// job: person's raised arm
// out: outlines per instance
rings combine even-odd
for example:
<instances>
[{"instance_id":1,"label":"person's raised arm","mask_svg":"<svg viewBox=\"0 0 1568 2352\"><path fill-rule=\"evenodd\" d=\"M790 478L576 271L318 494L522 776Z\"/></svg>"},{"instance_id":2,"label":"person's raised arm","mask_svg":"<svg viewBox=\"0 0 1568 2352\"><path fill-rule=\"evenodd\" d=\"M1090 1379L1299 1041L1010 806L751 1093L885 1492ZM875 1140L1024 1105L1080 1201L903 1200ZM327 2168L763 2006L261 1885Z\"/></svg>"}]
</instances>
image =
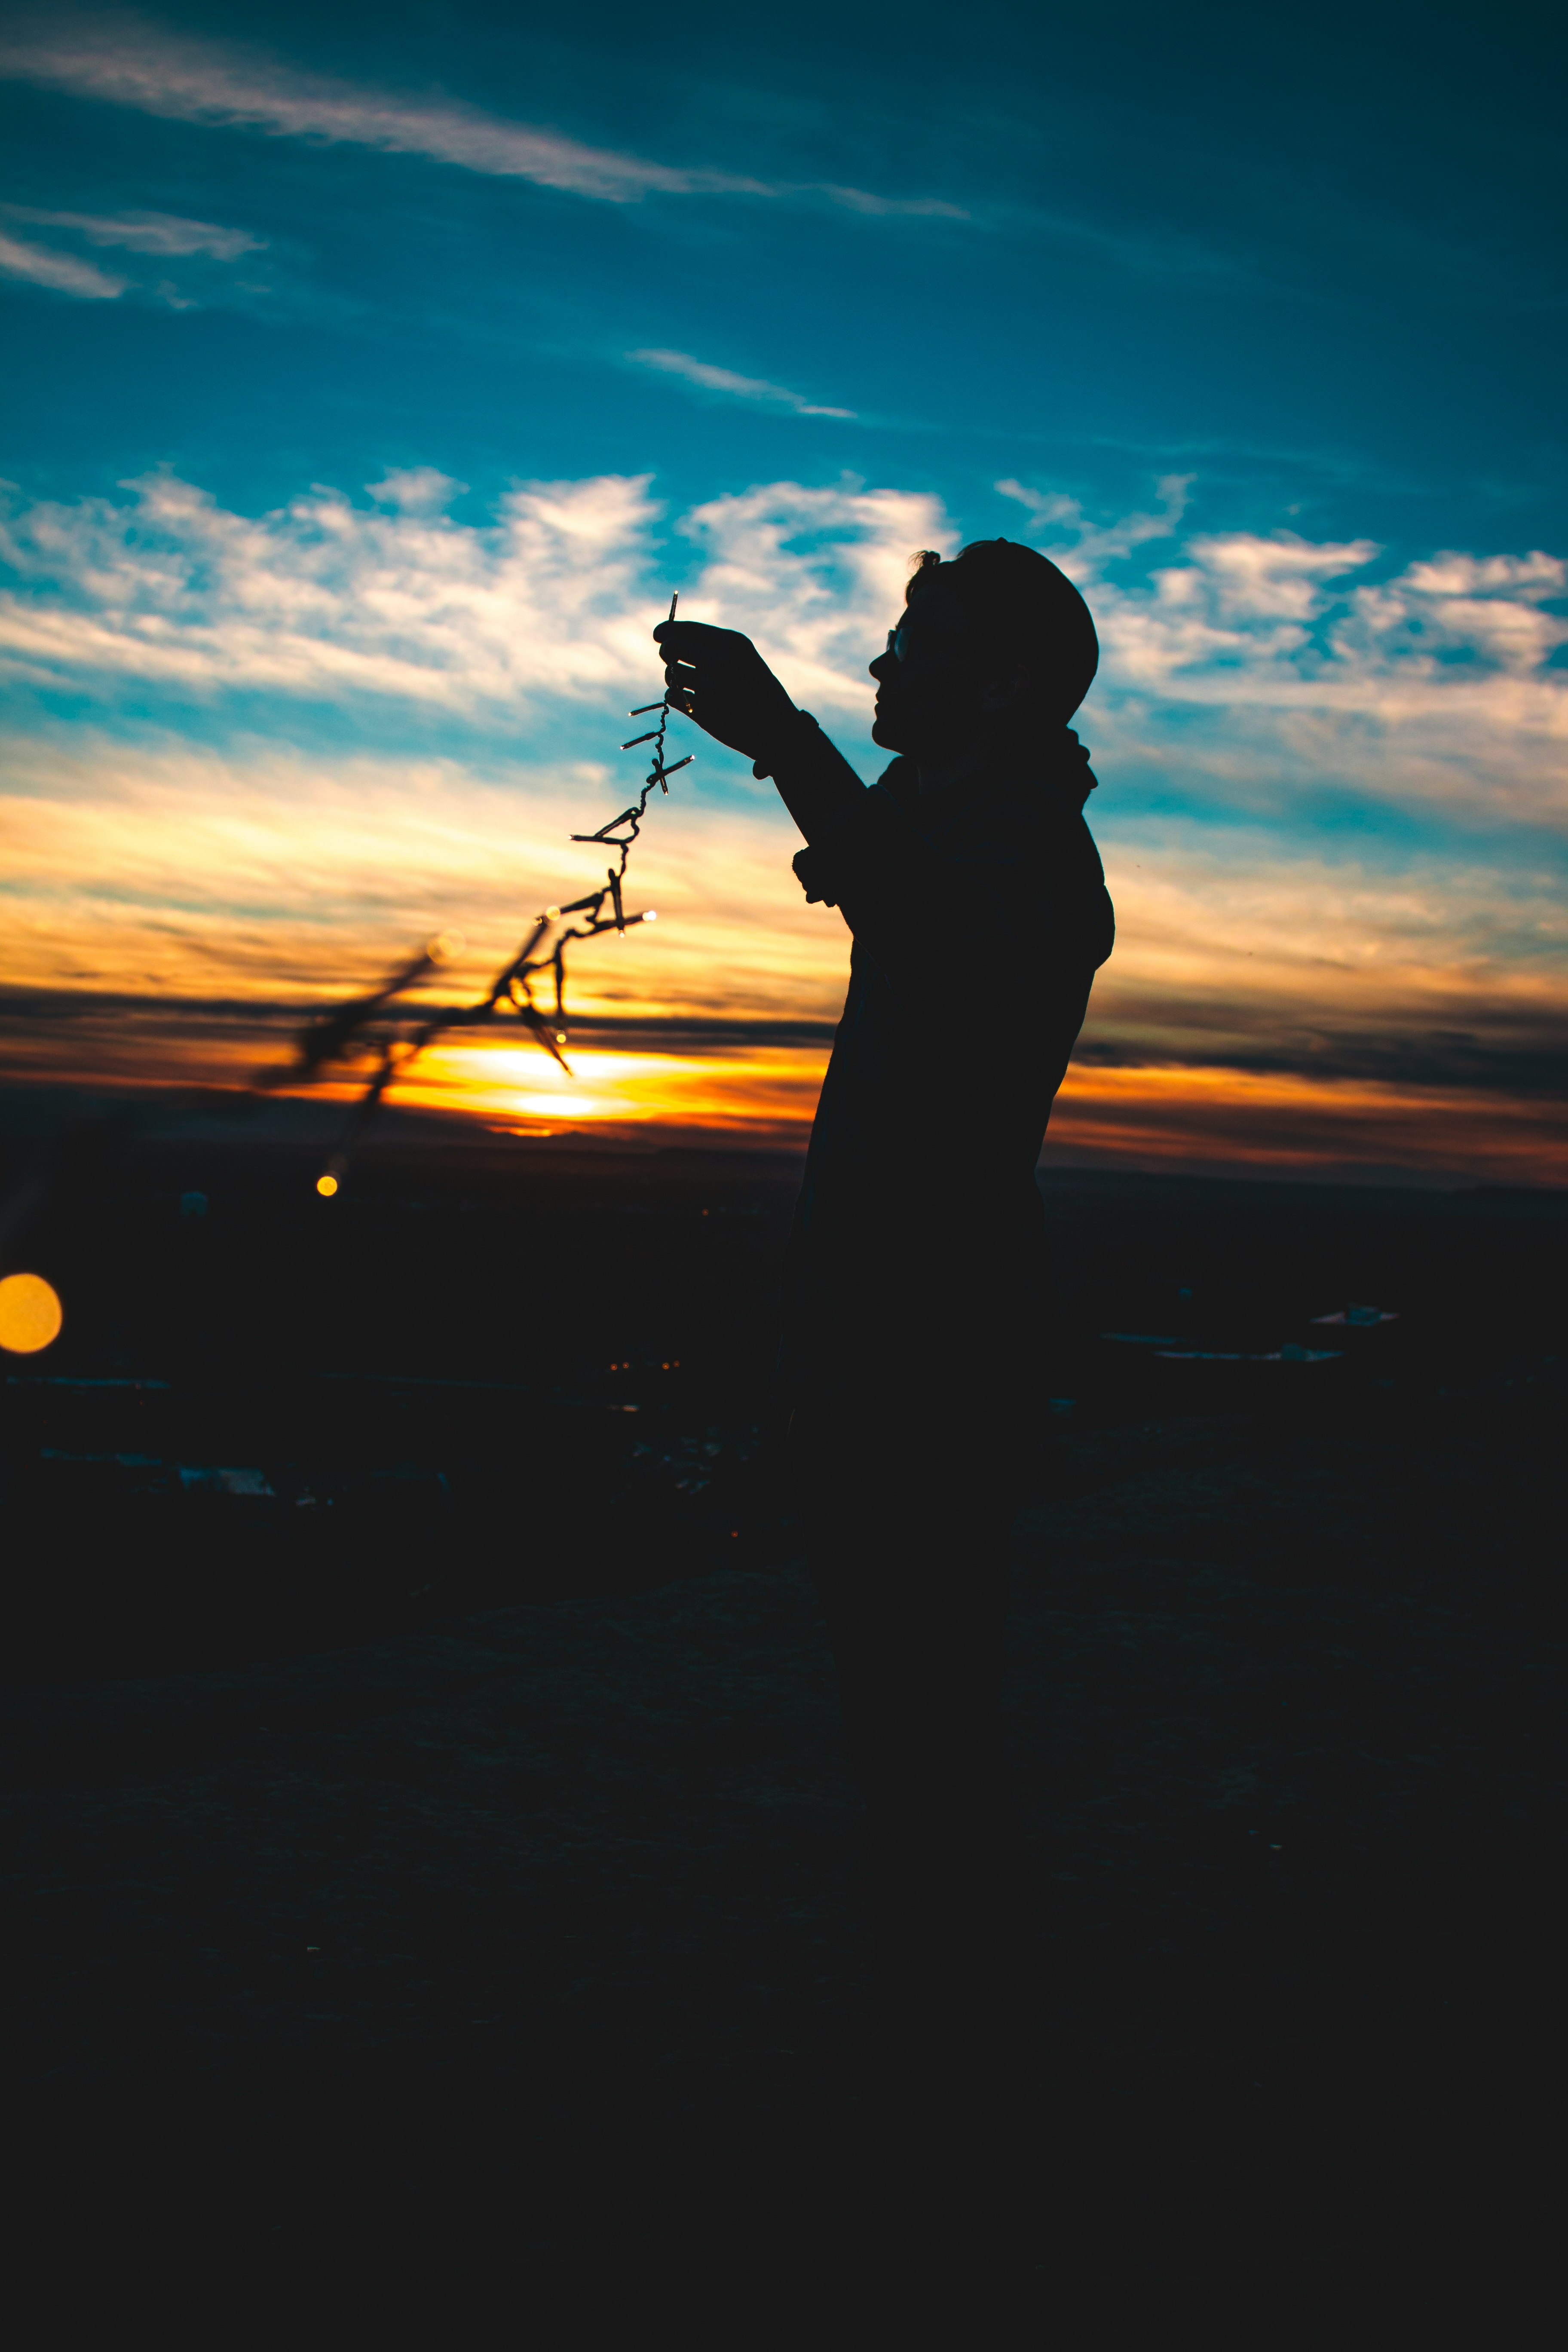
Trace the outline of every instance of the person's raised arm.
<instances>
[{"instance_id":1,"label":"person's raised arm","mask_svg":"<svg viewBox=\"0 0 1568 2352\"><path fill-rule=\"evenodd\" d=\"M865 794L864 783L808 713L798 709L749 639L741 633L677 619L660 625L652 634L666 656L667 702L718 740L752 761L756 776L772 776L785 804L808 843L819 842L837 831Z\"/></svg>"}]
</instances>

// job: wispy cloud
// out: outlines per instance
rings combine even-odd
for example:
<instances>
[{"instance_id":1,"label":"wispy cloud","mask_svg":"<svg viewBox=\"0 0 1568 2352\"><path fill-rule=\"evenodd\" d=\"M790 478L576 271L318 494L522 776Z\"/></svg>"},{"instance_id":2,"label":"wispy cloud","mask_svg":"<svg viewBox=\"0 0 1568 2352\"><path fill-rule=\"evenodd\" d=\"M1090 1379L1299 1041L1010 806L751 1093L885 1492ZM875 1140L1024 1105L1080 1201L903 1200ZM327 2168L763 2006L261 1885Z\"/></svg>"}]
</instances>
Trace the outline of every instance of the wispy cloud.
<instances>
[{"instance_id":1,"label":"wispy cloud","mask_svg":"<svg viewBox=\"0 0 1568 2352\"><path fill-rule=\"evenodd\" d=\"M0 234L0 274L83 299L113 300L125 291L129 280L111 276L79 257Z\"/></svg>"},{"instance_id":2,"label":"wispy cloud","mask_svg":"<svg viewBox=\"0 0 1568 2352\"><path fill-rule=\"evenodd\" d=\"M751 378L672 350L641 349L626 354L632 362L681 378L701 389L749 402L786 408L797 415L851 420L856 413L847 409L812 403L802 394L764 380Z\"/></svg>"},{"instance_id":3,"label":"wispy cloud","mask_svg":"<svg viewBox=\"0 0 1568 2352\"><path fill-rule=\"evenodd\" d=\"M1568 562L1547 551L1434 554L1381 583L1357 581L1383 552L1374 540L1313 541L1289 530L1196 533L1142 578L1121 576L1121 567L1151 541L1175 535L1189 477L1161 483L1163 510L1094 524L1073 501L1007 481L995 487L1030 508L1038 542L1089 594L1103 651L1097 698L1124 756L1258 804L1310 774L1363 793L1559 824L1568 818L1568 673L1555 656L1568 639L1568 621L1556 607L1568 593ZM1205 712L1201 740L1181 719Z\"/></svg>"},{"instance_id":4,"label":"wispy cloud","mask_svg":"<svg viewBox=\"0 0 1568 2352\"><path fill-rule=\"evenodd\" d=\"M35 679L97 670L109 679L136 676L183 689L266 688L289 697L388 696L458 710L521 701L545 688L568 698L614 691L652 653L637 594L654 517L646 480L614 478L526 487L507 496L492 525L459 526L443 509L461 487L427 469L409 469L375 485L373 504L356 506L335 491L313 491L255 520L224 509L205 492L167 475L131 484L132 499L23 508L0 527L0 554L31 591L0 598L0 657Z\"/></svg>"},{"instance_id":5,"label":"wispy cloud","mask_svg":"<svg viewBox=\"0 0 1568 2352\"><path fill-rule=\"evenodd\" d=\"M1080 502L1062 494L1043 492L1011 478L999 480L994 485L999 494L1023 504L1033 517L1037 530L1062 529L1073 534L1065 550L1073 557L1075 576L1097 575L1104 564L1154 539L1172 537L1181 522L1194 475L1163 476L1155 485L1160 505L1158 512L1135 511L1107 525L1094 525L1085 515Z\"/></svg>"},{"instance_id":6,"label":"wispy cloud","mask_svg":"<svg viewBox=\"0 0 1568 2352\"><path fill-rule=\"evenodd\" d=\"M122 21L110 27L72 31L47 27L0 45L0 75L170 119L412 155L493 176L512 177L601 201L629 203L652 194L816 198L862 214L963 216L960 208L936 199L890 197L838 185L778 184L707 167L671 164L579 142L554 131L500 118L461 100L404 96L295 68L247 47L185 38L144 23L128 30Z\"/></svg>"},{"instance_id":7,"label":"wispy cloud","mask_svg":"<svg viewBox=\"0 0 1568 2352\"><path fill-rule=\"evenodd\" d=\"M654 572L658 509L645 476L526 484L507 494L491 523L458 523L446 509L463 486L424 467L374 484L368 505L318 488L258 519L234 513L196 487L166 474L129 484L130 498L13 504L0 518L0 565L16 583L0 595L0 665L33 681L141 678L179 690L267 689L289 698L391 697L451 712L517 715L531 703L609 696L646 680L653 650L647 638L668 558ZM784 482L694 508L679 524L693 549L676 570L686 612L755 629L798 699L868 717L871 689L864 667L900 598L910 547L953 543L939 502L925 495L848 484L824 489Z\"/></svg>"},{"instance_id":8,"label":"wispy cloud","mask_svg":"<svg viewBox=\"0 0 1568 2352\"><path fill-rule=\"evenodd\" d=\"M0 204L0 215L30 226L61 228L79 234L94 246L120 247L153 256L169 257L200 255L226 260L262 248L265 241L240 230L151 211L99 215Z\"/></svg>"},{"instance_id":9,"label":"wispy cloud","mask_svg":"<svg viewBox=\"0 0 1568 2352\"><path fill-rule=\"evenodd\" d=\"M99 248L114 247L164 262L195 265L148 285L139 278L109 273L79 254L0 232L0 273L83 299L115 299L128 293L143 295L177 310L190 308L209 292L215 277L209 264L226 264L264 249L265 242L245 231L172 215L144 211L105 215L0 203L0 219L77 238ZM251 284L243 290L253 294L260 289Z\"/></svg>"},{"instance_id":10,"label":"wispy cloud","mask_svg":"<svg viewBox=\"0 0 1568 2352\"><path fill-rule=\"evenodd\" d=\"M854 212L875 217L921 217L967 220L973 216L965 208L945 200L930 197L894 197L832 183L803 184L800 193L815 194Z\"/></svg>"}]
</instances>

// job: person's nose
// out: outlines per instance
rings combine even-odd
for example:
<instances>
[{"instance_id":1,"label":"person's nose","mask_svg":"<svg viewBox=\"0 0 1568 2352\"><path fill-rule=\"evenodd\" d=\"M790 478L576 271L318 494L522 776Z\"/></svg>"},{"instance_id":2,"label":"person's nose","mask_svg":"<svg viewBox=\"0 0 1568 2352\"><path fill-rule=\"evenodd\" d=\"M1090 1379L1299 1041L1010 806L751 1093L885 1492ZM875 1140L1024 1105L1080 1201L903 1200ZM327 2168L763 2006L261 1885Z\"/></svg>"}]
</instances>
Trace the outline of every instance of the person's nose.
<instances>
[{"instance_id":1,"label":"person's nose","mask_svg":"<svg viewBox=\"0 0 1568 2352\"><path fill-rule=\"evenodd\" d=\"M890 677L896 667L896 658L889 649L874 658L868 666L869 675L880 684Z\"/></svg>"}]
</instances>

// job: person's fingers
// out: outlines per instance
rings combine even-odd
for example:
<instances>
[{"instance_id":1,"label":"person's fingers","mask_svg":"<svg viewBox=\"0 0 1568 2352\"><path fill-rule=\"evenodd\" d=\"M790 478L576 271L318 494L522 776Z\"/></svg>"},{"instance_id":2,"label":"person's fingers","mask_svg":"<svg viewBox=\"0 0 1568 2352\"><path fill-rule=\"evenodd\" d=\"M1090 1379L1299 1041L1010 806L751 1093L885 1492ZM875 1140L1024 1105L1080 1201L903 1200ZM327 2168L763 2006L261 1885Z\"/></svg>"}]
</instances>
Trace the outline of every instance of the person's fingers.
<instances>
[{"instance_id":1,"label":"person's fingers","mask_svg":"<svg viewBox=\"0 0 1568 2352\"><path fill-rule=\"evenodd\" d=\"M693 621L678 620L658 624L651 635L668 655L672 654L688 660L699 657L736 659L756 653L750 640L739 632Z\"/></svg>"}]
</instances>

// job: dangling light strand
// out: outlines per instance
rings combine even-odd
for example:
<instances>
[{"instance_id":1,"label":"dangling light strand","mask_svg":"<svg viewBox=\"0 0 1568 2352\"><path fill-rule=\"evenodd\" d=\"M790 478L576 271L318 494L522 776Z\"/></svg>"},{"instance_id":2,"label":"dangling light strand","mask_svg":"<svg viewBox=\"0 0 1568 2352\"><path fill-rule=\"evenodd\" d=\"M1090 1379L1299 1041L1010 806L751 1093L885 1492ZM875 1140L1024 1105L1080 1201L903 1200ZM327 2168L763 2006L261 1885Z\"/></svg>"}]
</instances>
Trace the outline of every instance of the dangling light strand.
<instances>
[{"instance_id":1,"label":"dangling light strand","mask_svg":"<svg viewBox=\"0 0 1568 2352\"><path fill-rule=\"evenodd\" d=\"M416 1026L383 1027L392 1003L424 978L439 958L437 942L392 975L382 987L311 1025L300 1038L296 1064L257 1083L264 1088L316 1077L326 1066L371 1047L378 1055L377 1066L357 1104L343 1138L326 1163L325 1176L339 1179L370 1128L389 1087L438 1035L514 1013L570 1076L570 1068L560 1048L566 1043L568 1022L564 1002L568 943L612 931L622 940L631 927L658 919L655 909L626 913L623 887L628 859L655 788L668 795L668 778L694 761L692 753L667 765L665 756L669 706L664 698L627 712L633 718L658 713L658 726L621 744L623 751L652 743L649 770L637 802L595 831L570 836L576 843L601 845L617 854L602 887L568 905L549 908L536 919L518 954L500 971L485 997L470 1006L443 1009ZM548 1018L534 1003L533 984L546 973L552 975L552 1011ZM676 617L679 592L671 597L668 619Z\"/></svg>"}]
</instances>

